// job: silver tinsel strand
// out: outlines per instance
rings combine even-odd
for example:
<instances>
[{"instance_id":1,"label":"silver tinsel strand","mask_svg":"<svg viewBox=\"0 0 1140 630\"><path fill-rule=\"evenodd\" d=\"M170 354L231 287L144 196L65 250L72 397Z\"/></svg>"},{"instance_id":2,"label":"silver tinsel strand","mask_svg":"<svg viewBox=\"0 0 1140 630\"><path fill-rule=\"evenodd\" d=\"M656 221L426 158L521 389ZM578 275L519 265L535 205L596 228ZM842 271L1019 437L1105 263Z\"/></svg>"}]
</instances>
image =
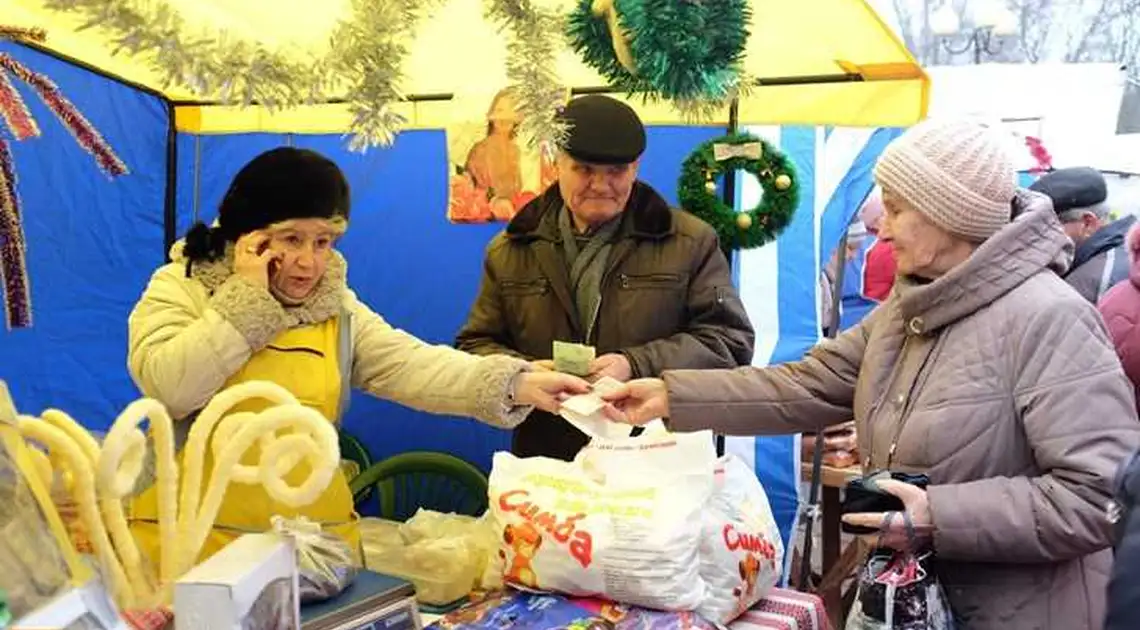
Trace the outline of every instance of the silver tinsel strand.
<instances>
[{"instance_id":1,"label":"silver tinsel strand","mask_svg":"<svg viewBox=\"0 0 1140 630\"><path fill-rule=\"evenodd\" d=\"M322 102L345 80L348 86L346 95L353 117L350 147L356 150L390 143L405 121L394 109L401 96L397 86L402 76L399 68L407 53L407 45L420 14L439 0L394 0L353 0L353 15L334 29L332 48L327 58L294 60L252 42L237 40L220 31L191 36L177 10L164 0L139 3L128 0L44 0L45 8L83 17L81 29L96 28L108 34L114 47L113 52L143 57L162 80L164 89L176 84L187 87L198 96L246 106L257 103L272 110Z\"/></svg>"},{"instance_id":2,"label":"silver tinsel strand","mask_svg":"<svg viewBox=\"0 0 1140 630\"><path fill-rule=\"evenodd\" d=\"M346 96L353 119L352 125L353 135L349 145L351 150L362 151L370 146L388 146L407 120L393 108L403 97L400 87L403 77L401 67L414 34L414 28L424 14L439 4L440 0L353 0L354 20L339 23L332 36L330 64L335 74L346 78L349 86Z\"/></svg>"},{"instance_id":3,"label":"silver tinsel strand","mask_svg":"<svg viewBox=\"0 0 1140 630\"><path fill-rule=\"evenodd\" d=\"M563 144L568 130L558 117L559 111L564 105L568 93L556 75L557 52L563 48L564 16L560 13L536 6L529 0L486 0L485 14L506 36L508 44L507 76L518 106L521 134L530 144L548 152Z\"/></svg>"}]
</instances>

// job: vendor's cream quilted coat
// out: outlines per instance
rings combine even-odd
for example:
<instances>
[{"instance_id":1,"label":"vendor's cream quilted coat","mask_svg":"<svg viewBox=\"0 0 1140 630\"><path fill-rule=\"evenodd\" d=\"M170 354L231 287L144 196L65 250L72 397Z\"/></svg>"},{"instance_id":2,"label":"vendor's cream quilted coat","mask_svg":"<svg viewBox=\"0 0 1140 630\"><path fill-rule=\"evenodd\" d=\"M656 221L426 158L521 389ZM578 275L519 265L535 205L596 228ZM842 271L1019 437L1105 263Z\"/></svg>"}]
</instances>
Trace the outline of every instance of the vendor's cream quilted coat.
<instances>
[{"instance_id":1,"label":"vendor's cream quilted coat","mask_svg":"<svg viewBox=\"0 0 1140 630\"><path fill-rule=\"evenodd\" d=\"M323 278L304 305L284 307L264 289L255 287L232 272L232 252L224 260L193 265L189 278L179 243L172 252L173 262L157 270L129 318L129 369L143 393L165 404L174 418L186 418L202 408L224 383L273 337L290 327L317 323L340 316L343 396L341 410L343 414L351 387L425 411L473 417L509 429L524 420L531 407L505 405L509 383L527 365L522 360L504 356L477 357L446 346L428 344L392 326L358 300L346 284L346 263L336 251Z\"/></svg>"},{"instance_id":2,"label":"vendor's cream quilted coat","mask_svg":"<svg viewBox=\"0 0 1140 630\"><path fill-rule=\"evenodd\" d=\"M666 372L673 430L713 429L740 435L816 430L855 417L865 468L928 472L933 483L928 496L936 528L937 569L962 628L1004 630L1095 630L1102 626L1110 562L1110 523L1106 514L1117 468L1140 442L1140 430L1132 393L1095 309L1055 275L1071 260L1071 248L1046 199L1023 192L1015 204L1021 212L1014 222L980 246L968 261L933 283L921 285L901 279L890 299L857 327L816 348L801 362L768 369Z\"/></svg>"}]
</instances>

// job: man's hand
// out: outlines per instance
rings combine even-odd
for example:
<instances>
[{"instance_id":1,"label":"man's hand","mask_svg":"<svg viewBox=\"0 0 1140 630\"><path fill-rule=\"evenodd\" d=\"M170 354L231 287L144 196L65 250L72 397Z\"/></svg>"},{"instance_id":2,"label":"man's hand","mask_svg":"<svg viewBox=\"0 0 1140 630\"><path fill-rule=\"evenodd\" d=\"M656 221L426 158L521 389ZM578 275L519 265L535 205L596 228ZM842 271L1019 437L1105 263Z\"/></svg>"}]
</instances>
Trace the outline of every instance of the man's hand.
<instances>
[{"instance_id":1,"label":"man's hand","mask_svg":"<svg viewBox=\"0 0 1140 630\"><path fill-rule=\"evenodd\" d=\"M669 415L668 392L664 380L648 378L630 381L621 388L603 395L602 399L609 403L605 409L606 416L615 421L639 426L659 418L665 418Z\"/></svg>"},{"instance_id":2,"label":"man's hand","mask_svg":"<svg viewBox=\"0 0 1140 630\"><path fill-rule=\"evenodd\" d=\"M552 371L531 371L518 373L513 381L514 400L517 405L530 405L547 412L557 414L562 401L570 396L588 393L591 385L581 378Z\"/></svg>"},{"instance_id":3,"label":"man's hand","mask_svg":"<svg viewBox=\"0 0 1140 630\"><path fill-rule=\"evenodd\" d=\"M620 353L610 353L598 357L592 361L589 367L590 374L587 379L594 381L607 376L621 382L628 382L632 377L632 368L627 357Z\"/></svg>"}]
</instances>

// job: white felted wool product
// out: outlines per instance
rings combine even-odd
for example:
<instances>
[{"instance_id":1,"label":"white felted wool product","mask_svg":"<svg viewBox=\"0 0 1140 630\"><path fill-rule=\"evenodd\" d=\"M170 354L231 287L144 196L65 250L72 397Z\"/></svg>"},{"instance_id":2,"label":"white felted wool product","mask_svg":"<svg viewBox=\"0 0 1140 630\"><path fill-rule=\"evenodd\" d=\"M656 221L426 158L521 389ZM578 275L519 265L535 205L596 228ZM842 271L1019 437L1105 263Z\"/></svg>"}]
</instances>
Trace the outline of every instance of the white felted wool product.
<instances>
[{"instance_id":1,"label":"white felted wool product","mask_svg":"<svg viewBox=\"0 0 1140 630\"><path fill-rule=\"evenodd\" d=\"M656 424L639 437L611 441L595 439L578 455L578 461L594 474L609 477L623 474L630 457L639 461L640 474L666 475L680 467L705 470L715 478L714 490L702 515L702 534L700 544L700 577L708 585L706 596L695 609L702 617L712 622L729 623L765 596L778 580L782 569L783 545L765 491L752 470L732 455L717 460L712 432L677 434L669 433Z\"/></svg>"},{"instance_id":2,"label":"white felted wool product","mask_svg":"<svg viewBox=\"0 0 1140 630\"><path fill-rule=\"evenodd\" d=\"M623 603L664 610L692 610L707 598L706 586L699 574L699 549L702 532L701 514L712 495L714 479L709 470L683 468L666 476L640 467L635 456L626 460L622 474L598 479L579 462L570 463L541 457L521 459L503 451L495 455L490 480L490 508L498 541L503 581L516 587L582 596L600 596Z\"/></svg>"}]
</instances>

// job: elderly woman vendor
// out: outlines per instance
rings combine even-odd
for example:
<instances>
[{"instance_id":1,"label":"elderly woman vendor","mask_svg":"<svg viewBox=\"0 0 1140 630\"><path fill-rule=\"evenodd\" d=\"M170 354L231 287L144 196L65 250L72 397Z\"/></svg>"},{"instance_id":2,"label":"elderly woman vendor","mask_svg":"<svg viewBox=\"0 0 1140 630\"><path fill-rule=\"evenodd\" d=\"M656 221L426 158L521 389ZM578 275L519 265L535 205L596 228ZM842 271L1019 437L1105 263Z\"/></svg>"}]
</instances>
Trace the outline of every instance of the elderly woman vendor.
<instances>
[{"instance_id":1,"label":"elderly woman vendor","mask_svg":"<svg viewBox=\"0 0 1140 630\"><path fill-rule=\"evenodd\" d=\"M346 284L346 263L334 246L347 227L350 203L348 183L337 165L316 152L282 147L257 156L236 175L222 201L216 226L195 225L173 253L173 262L157 270L129 319L129 368L142 392L166 404L184 438L195 413L222 389L247 381L265 380L277 383L335 423L342 415L351 387L432 413L469 416L508 429L521 422L534 407L556 412L560 394L587 392L587 382L554 372L527 371L525 361L503 356L476 357L445 346L430 345L390 325L358 300ZM272 501L261 486L231 485L202 556L216 552L240 532L268 530L272 515L304 515L355 537L353 502L345 477L338 475L319 501L298 512ZM153 559L157 537L156 491L151 487L132 504L132 528ZM248 401L233 411L259 411Z\"/></svg>"},{"instance_id":2,"label":"elderly woman vendor","mask_svg":"<svg viewBox=\"0 0 1140 630\"><path fill-rule=\"evenodd\" d=\"M928 473L929 489L884 481L882 488L901 497L909 516L937 557L931 565L945 588L959 627L974 630L1095 630L1103 624L1112 528L1108 512L1116 470L1140 442L1140 429L1131 392L1098 313L1059 277L1072 259L1072 248L1046 198L1015 187L1015 173L999 131L973 122L930 120L911 128L885 150L875 169L885 210L879 236L894 244L899 275L890 298L853 329L817 346L800 362L760 369L664 372L663 380L636 380L611 395L613 417L637 423L664 416L673 431L712 429L737 436L816 430L855 417L865 469ZM907 546L903 519L868 514L844 516L849 522L876 527L889 521L883 541L892 546Z\"/></svg>"}]
</instances>

